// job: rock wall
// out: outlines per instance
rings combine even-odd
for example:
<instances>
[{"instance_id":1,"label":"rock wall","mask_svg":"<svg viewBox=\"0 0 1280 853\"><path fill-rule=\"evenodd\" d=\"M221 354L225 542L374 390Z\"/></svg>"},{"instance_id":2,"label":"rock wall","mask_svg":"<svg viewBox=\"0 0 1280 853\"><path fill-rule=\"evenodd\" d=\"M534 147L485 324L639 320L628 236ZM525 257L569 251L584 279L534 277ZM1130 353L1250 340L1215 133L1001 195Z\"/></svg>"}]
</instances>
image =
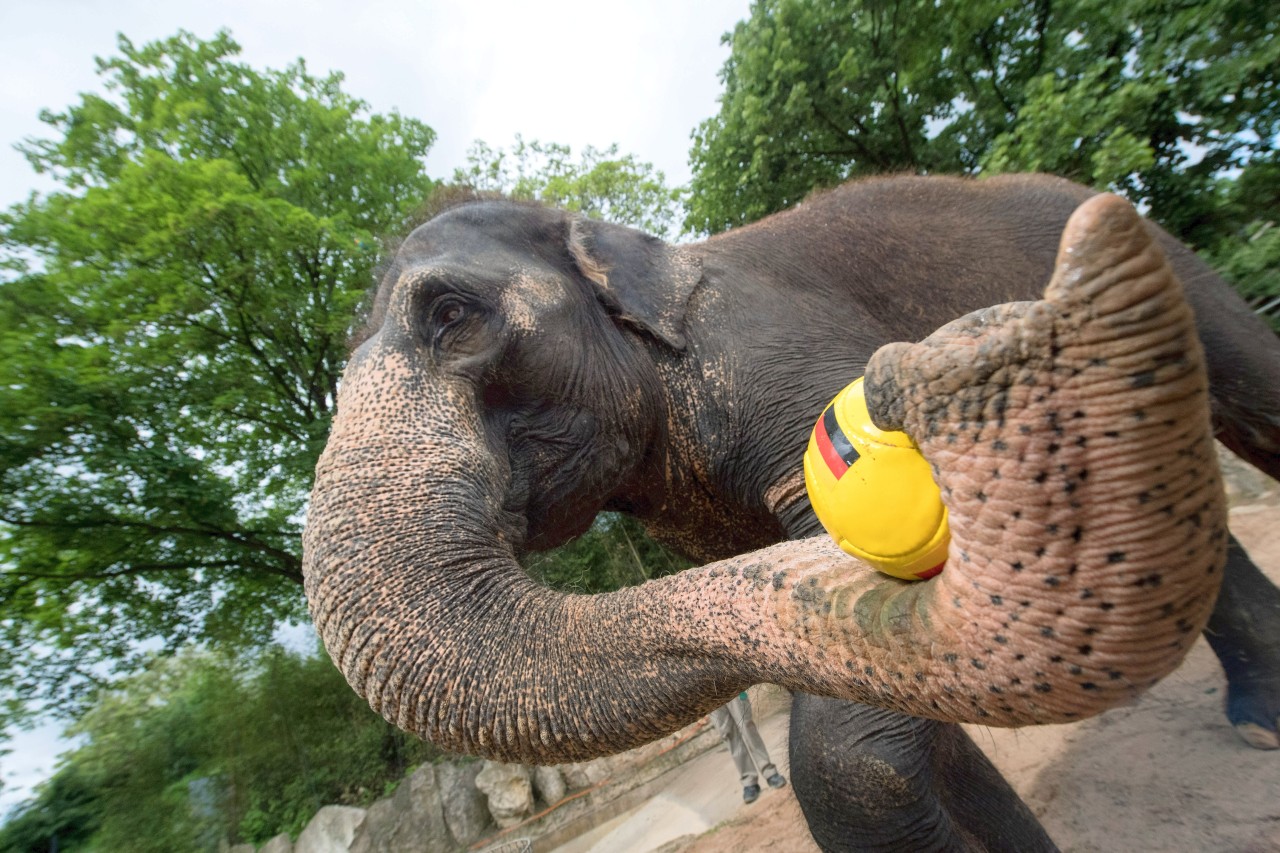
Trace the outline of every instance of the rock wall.
<instances>
[{"instance_id":1,"label":"rock wall","mask_svg":"<svg viewBox=\"0 0 1280 853\"><path fill-rule=\"evenodd\" d=\"M293 843L287 835L276 836L255 853L417 853L421 851L464 851L487 835L502 837L502 831L526 824L518 833L536 836L555 831L570 831L570 824L591 820L592 813L600 814L633 787L650 783L673 766L719 744L719 737L702 721L684 730L629 752L578 764L534 768L483 761L457 761L422 766L401 782L393 796L376 801L367 809L333 805L322 808ZM790 697L783 689L763 684L750 690L757 719L785 709ZM254 853L252 844L225 848L226 853Z\"/></svg>"}]
</instances>

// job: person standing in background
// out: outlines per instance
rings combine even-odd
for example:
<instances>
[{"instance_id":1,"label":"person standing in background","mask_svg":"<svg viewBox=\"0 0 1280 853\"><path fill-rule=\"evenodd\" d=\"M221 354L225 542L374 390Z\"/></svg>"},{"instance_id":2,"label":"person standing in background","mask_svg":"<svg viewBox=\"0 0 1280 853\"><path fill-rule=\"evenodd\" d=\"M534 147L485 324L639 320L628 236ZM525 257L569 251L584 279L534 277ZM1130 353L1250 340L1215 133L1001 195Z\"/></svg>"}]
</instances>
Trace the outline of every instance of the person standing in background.
<instances>
[{"instance_id":1,"label":"person standing in background","mask_svg":"<svg viewBox=\"0 0 1280 853\"><path fill-rule=\"evenodd\" d=\"M786 785L786 779L780 774L772 761L753 721L751 705L746 693L742 692L728 703L712 712L710 718L717 729L728 745L730 753L738 770L743 788L744 803L753 803L760 795L759 779L762 775L771 788L780 788Z\"/></svg>"}]
</instances>

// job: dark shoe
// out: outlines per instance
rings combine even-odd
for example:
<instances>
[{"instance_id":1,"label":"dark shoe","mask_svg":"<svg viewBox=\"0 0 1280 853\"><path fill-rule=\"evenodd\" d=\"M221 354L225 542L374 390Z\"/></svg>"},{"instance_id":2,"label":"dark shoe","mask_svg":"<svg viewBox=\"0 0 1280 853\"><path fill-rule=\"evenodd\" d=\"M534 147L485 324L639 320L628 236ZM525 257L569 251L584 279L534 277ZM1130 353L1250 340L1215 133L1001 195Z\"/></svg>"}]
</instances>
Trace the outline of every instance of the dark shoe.
<instances>
[{"instance_id":1,"label":"dark shoe","mask_svg":"<svg viewBox=\"0 0 1280 853\"><path fill-rule=\"evenodd\" d=\"M787 783L786 779L778 772L774 772L765 780L771 788L783 788Z\"/></svg>"},{"instance_id":2,"label":"dark shoe","mask_svg":"<svg viewBox=\"0 0 1280 853\"><path fill-rule=\"evenodd\" d=\"M743 793L743 799L745 803L750 804L756 801L759 797L761 790L758 784L744 786Z\"/></svg>"}]
</instances>

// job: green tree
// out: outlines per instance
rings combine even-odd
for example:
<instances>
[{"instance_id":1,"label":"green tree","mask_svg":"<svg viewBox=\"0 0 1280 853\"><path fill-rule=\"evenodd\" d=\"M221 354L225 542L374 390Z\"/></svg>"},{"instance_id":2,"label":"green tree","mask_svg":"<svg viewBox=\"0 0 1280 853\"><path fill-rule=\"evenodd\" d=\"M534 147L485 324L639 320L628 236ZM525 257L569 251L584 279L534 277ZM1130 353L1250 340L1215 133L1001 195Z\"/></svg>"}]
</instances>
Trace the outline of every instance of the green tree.
<instances>
[{"instance_id":1,"label":"green tree","mask_svg":"<svg viewBox=\"0 0 1280 853\"><path fill-rule=\"evenodd\" d=\"M72 728L84 743L63 757L58 770L0 831L0 853L50 850L55 838L59 849L158 851L216 849L223 840L261 843L284 831L295 837L321 806L332 803L367 805L400 780L409 765L434 760L440 754L431 746L394 729L352 692L326 657L274 647L252 661L196 651L156 660L144 671L99 694L94 704Z\"/></svg>"},{"instance_id":2,"label":"green tree","mask_svg":"<svg viewBox=\"0 0 1280 853\"><path fill-rule=\"evenodd\" d=\"M82 849L99 827L96 799L98 780L91 778L80 766L66 766L39 785L33 798L15 810L0 827L0 853L48 853L52 850L71 851Z\"/></svg>"},{"instance_id":3,"label":"green tree","mask_svg":"<svg viewBox=\"0 0 1280 853\"><path fill-rule=\"evenodd\" d=\"M327 432L351 317L371 278L377 236L400 231L432 185L422 161L435 135L425 124L395 114L377 115L341 89L342 75L312 76L301 61L281 71L254 69L236 60L240 48L226 32L204 42L187 33L139 48L121 36L118 57L97 61L106 89L44 119L55 135L20 146L35 170L52 175L62 188L0 214L0 678L10 704L36 698L65 703L113 672L130 672L145 655L195 640L235 646L261 643L280 620L303 619L298 537L313 466Z\"/></svg>"},{"instance_id":4,"label":"green tree","mask_svg":"<svg viewBox=\"0 0 1280 853\"><path fill-rule=\"evenodd\" d=\"M1275 211L1280 210L1280 182L1275 174L1263 175L1264 169L1254 167L1227 187L1223 209L1229 215L1233 214L1241 225L1227 233L1211 247L1209 258L1236 286L1243 297L1268 320L1280 335L1280 234ZM1270 207L1264 207L1265 202L1252 196L1263 184L1266 191L1258 194L1270 196ZM1280 171L1272 164L1271 171Z\"/></svg>"},{"instance_id":5,"label":"green tree","mask_svg":"<svg viewBox=\"0 0 1280 853\"><path fill-rule=\"evenodd\" d=\"M455 170L453 181L482 192L497 192L512 198L538 201L615 223L631 225L660 237L675 236L682 214L683 189L667 187L662 172L630 155L620 155L616 143L603 150L587 145L575 161L570 146L553 143L527 142L517 135L513 149L494 148L478 140L468 152L466 167Z\"/></svg>"},{"instance_id":6,"label":"green tree","mask_svg":"<svg viewBox=\"0 0 1280 853\"><path fill-rule=\"evenodd\" d=\"M1209 248L1253 219L1259 210L1221 204L1239 172L1274 160L1280 127L1280 5L1272 0L1215 0L1193 3L1170 0L1126 0L1121 4L1075 3L1048 16L1044 68L1026 79L1013 120L980 159L990 171L1043 170L1121 192L1147 208L1154 219L1197 248Z\"/></svg>"},{"instance_id":7,"label":"green tree","mask_svg":"<svg viewBox=\"0 0 1280 853\"><path fill-rule=\"evenodd\" d=\"M755 0L750 17L725 38L732 51L721 73L724 85L720 111L694 131L691 156L694 172L686 227L715 232L795 204L813 188L833 185L849 177L895 171L970 173L1038 169L1124 192L1182 238L1205 248L1258 218L1246 212L1221 217L1222 181L1274 156L1280 124L1280 5L1273 0L1131 0L1054 4L1041 0L946 0Z\"/></svg>"},{"instance_id":8,"label":"green tree","mask_svg":"<svg viewBox=\"0 0 1280 853\"><path fill-rule=\"evenodd\" d=\"M755 0L749 17L723 38L732 50L720 73L724 87L719 113L694 130L690 160L694 171L686 228L714 233L796 204L816 186L831 186L852 175L902 170L950 172L961 167L956 151L930 144L929 127L951 115L955 82L946 71L944 59L945 19L932 2L913 0Z\"/></svg>"}]
</instances>

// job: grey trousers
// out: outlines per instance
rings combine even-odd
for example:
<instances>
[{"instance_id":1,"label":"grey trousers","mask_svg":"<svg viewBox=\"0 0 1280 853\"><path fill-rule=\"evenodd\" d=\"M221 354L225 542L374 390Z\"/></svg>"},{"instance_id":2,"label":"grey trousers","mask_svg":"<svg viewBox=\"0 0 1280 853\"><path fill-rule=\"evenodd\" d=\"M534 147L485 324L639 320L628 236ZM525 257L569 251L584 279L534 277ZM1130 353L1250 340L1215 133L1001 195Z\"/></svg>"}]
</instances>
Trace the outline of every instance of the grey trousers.
<instances>
[{"instance_id":1,"label":"grey trousers","mask_svg":"<svg viewBox=\"0 0 1280 853\"><path fill-rule=\"evenodd\" d=\"M757 784L759 774L767 777L776 771L753 720L750 702L741 695L710 714L710 719L726 741L744 787Z\"/></svg>"}]
</instances>

